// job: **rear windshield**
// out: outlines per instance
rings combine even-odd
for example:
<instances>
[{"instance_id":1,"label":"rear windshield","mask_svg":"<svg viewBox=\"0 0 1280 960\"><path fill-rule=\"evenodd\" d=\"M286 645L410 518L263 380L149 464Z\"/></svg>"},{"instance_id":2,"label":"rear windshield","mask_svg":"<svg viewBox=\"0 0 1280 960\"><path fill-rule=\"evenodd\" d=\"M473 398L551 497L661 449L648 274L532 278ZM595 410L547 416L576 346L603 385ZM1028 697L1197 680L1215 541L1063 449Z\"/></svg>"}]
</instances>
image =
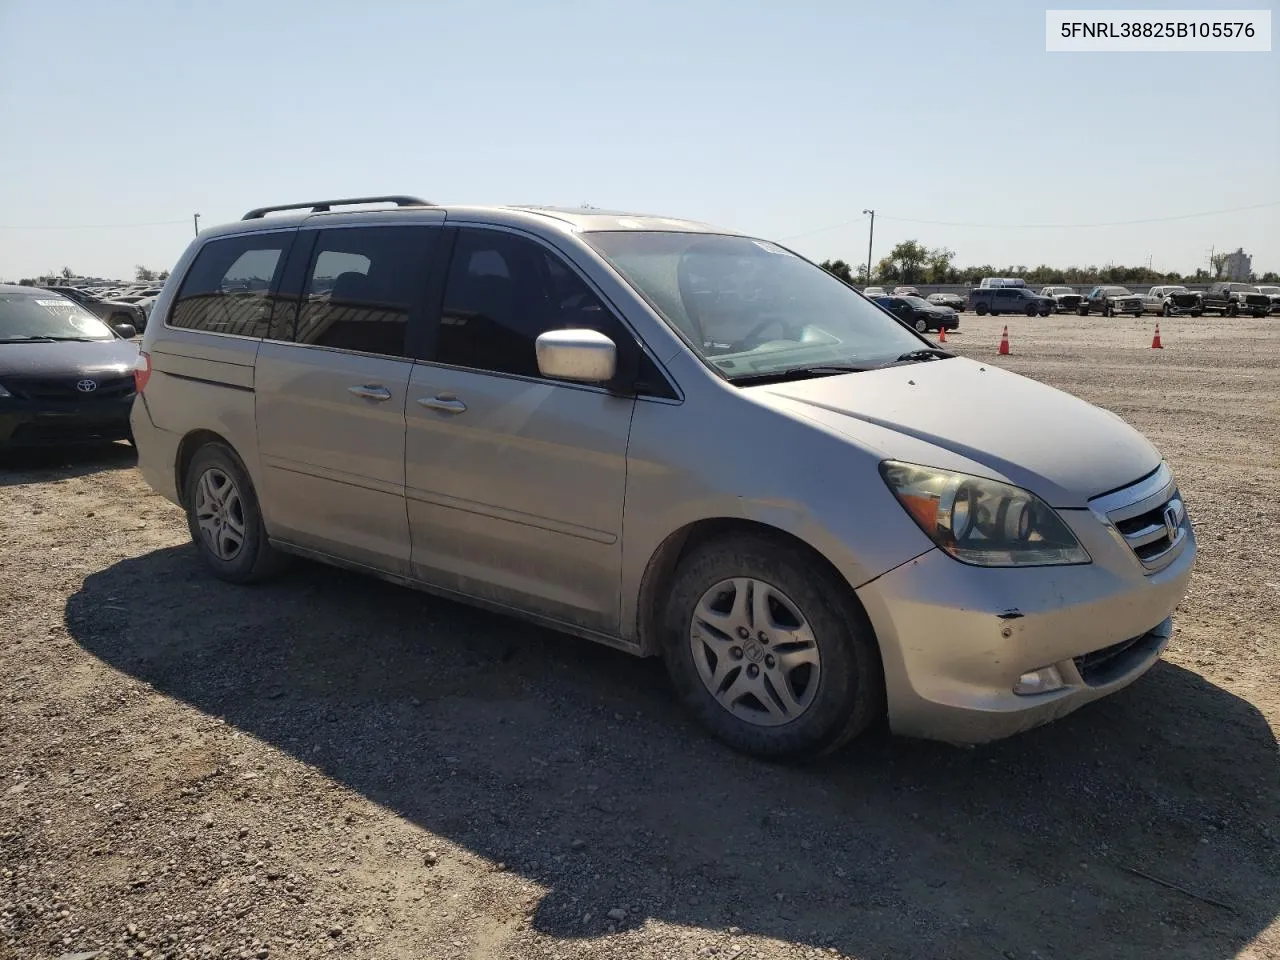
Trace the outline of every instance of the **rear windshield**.
<instances>
[{"instance_id":1,"label":"rear windshield","mask_svg":"<svg viewBox=\"0 0 1280 960\"><path fill-rule=\"evenodd\" d=\"M114 340L114 334L103 322L76 303L55 293L41 291L32 293L20 292L0 292L0 342L11 342L52 340Z\"/></svg>"},{"instance_id":2,"label":"rear windshield","mask_svg":"<svg viewBox=\"0 0 1280 960\"><path fill-rule=\"evenodd\" d=\"M926 345L898 321L822 269L775 244L745 237L683 232L608 232L584 233L584 237L689 343L702 359L728 378L777 374L819 365L842 364L873 366L888 362Z\"/></svg>"}]
</instances>

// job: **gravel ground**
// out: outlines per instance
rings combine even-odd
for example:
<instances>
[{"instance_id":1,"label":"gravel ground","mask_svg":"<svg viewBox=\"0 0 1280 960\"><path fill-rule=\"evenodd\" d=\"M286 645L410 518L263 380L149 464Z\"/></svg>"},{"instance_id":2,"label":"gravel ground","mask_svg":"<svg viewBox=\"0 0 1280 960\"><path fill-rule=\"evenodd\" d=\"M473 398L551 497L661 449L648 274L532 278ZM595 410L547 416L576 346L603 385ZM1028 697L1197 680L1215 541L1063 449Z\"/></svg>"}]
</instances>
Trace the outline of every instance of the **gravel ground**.
<instances>
[{"instance_id":1,"label":"gravel ground","mask_svg":"<svg viewBox=\"0 0 1280 960\"><path fill-rule=\"evenodd\" d=\"M1013 354L1000 363L1118 411L1156 441L1178 472L1200 536L1201 557L1166 660L1135 686L1044 729L972 751L875 735L817 766L779 768L739 757L710 740L675 707L659 665L341 571L303 564L282 581L256 588L232 588L200 572L178 510L145 489L127 448L5 462L0 483L0 957L270 957L473 958L1042 957L1280 958L1280 699L1280 554L1276 534L1280 463L1280 320L1162 320L1164 351L1149 350L1153 319L1009 318ZM950 347L993 363L1003 319L966 317Z\"/></svg>"}]
</instances>

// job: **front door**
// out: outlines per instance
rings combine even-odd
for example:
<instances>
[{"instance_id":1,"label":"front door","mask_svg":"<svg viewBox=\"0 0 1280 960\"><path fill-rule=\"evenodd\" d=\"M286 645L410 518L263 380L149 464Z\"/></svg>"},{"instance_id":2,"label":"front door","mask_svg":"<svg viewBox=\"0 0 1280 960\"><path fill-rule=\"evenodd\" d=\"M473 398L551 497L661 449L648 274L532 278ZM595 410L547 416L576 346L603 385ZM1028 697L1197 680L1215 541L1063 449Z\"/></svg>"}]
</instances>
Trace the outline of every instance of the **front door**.
<instances>
[{"instance_id":1,"label":"front door","mask_svg":"<svg viewBox=\"0 0 1280 960\"><path fill-rule=\"evenodd\" d=\"M557 254L530 238L501 230L463 229L456 236L435 343L410 376L407 410L406 490L414 576L446 588L602 632L616 632L619 621L622 523L627 443L634 401L595 386L550 381L539 376L534 345L537 335L550 329L591 328L621 338L624 329L579 276Z\"/></svg>"},{"instance_id":2,"label":"front door","mask_svg":"<svg viewBox=\"0 0 1280 960\"><path fill-rule=\"evenodd\" d=\"M299 304L260 347L255 370L256 414L264 488L262 493L274 536L337 557L399 574L409 573L409 535L404 496L405 405L413 363L405 346L411 325L421 322L431 243L442 231L431 226L381 226L302 231L299 243L313 243Z\"/></svg>"}]
</instances>

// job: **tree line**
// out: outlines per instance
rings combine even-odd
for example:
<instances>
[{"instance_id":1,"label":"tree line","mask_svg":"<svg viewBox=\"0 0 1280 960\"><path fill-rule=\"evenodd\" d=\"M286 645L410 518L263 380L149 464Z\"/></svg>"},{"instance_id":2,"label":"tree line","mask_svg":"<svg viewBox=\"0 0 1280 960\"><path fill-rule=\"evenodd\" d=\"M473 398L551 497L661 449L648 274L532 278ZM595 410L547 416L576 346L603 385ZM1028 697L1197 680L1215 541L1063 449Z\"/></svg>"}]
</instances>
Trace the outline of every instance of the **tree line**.
<instances>
[{"instance_id":1,"label":"tree line","mask_svg":"<svg viewBox=\"0 0 1280 960\"><path fill-rule=\"evenodd\" d=\"M869 278L865 262L854 266L841 259L823 261L819 266L848 283L860 286L871 284L977 284L983 277L1021 277L1030 285L1111 283L1118 284L1199 283L1211 282L1219 277L1227 259L1225 253L1213 256L1212 271L1201 268L1190 274L1153 271L1144 266L1104 265L1055 267L1044 264L1033 267L1022 265L997 266L990 264L962 268L955 266L955 252L944 247L930 248L915 240L906 240L894 246L888 255L875 264ZM1253 282L1280 283L1280 274L1269 272L1251 278Z\"/></svg>"}]
</instances>

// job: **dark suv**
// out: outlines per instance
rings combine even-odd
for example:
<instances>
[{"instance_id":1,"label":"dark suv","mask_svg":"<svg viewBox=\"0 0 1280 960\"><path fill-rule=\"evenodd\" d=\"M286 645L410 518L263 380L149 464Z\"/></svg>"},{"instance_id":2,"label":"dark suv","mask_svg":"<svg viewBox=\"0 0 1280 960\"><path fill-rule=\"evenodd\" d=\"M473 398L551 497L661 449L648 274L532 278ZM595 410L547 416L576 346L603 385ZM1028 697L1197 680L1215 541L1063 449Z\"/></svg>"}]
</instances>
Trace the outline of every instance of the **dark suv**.
<instances>
[{"instance_id":1,"label":"dark suv","mask_svg":"<svg viewBox=\"0 0 1280 960\"><path fill-rule=\"evenodd\" d=\"M978 315L1021 314L1046 317L1055 309L1056 304L1053 298L1036 294L1024 287L989 287L970 290L969 299L970 306Z\"/></svg>"}]
</instances>

